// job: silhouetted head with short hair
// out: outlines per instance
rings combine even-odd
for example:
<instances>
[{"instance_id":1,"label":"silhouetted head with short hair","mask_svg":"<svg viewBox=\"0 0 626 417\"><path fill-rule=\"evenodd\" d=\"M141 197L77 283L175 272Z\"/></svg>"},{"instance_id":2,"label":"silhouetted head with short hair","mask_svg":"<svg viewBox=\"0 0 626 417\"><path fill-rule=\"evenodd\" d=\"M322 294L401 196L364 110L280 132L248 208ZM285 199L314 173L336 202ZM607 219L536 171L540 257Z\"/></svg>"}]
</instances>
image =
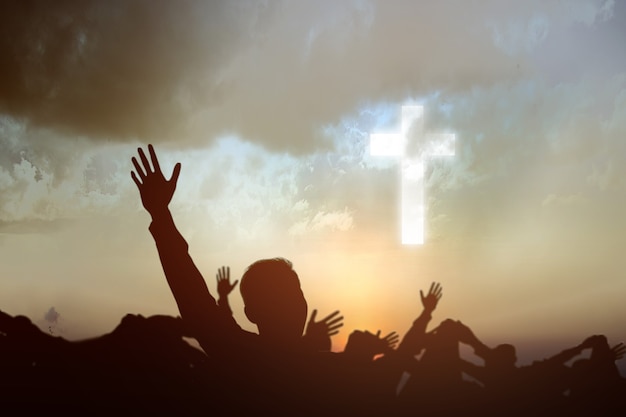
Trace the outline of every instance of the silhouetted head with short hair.
<instances>
[{"instance_id":1,"label":"silhouetted head with short hair","mask_svg":"<svg viewBox=\"0 0 626 417\"><path fill-rule=\"evenodd\" d=\"M272 343L283 345L291 345L296 343L300 340L303 333L307 315L307 304L300 286L300 281L290 262L282 258L260 260L250 265L242 277L240 285L240 289L245 307L245 313L249 320L257 325L260 336Z\"/></svg>"},{"instance_id":2,"label":"silhouetted head with short hair","mask_svg":"<svg viewBox=\"0 0 626 417\"><path fill-rule=\"evenodd\" d=\"M510 344L500 344L494 348L488 364L486 363L487 366L495 366L501 368L514 368L517 361L516 350L514 346Z\"/></svg>"}]
</instances>

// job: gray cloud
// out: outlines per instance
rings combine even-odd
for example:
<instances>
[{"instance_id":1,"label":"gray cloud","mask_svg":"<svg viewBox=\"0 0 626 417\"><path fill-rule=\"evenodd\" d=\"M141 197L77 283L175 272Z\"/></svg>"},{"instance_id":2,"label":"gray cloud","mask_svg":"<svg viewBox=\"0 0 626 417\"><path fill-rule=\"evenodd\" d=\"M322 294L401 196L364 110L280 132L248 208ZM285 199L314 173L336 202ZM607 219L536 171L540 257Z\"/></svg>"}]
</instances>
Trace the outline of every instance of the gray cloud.
<instances>
[{"instance_id":1,"label":"gray cloud","mask_svg":"<svg viewBox=\"0 0 626 417\"><path fill-rule=\"evenodd\" d=\"M53 3L35 0L20 2L3 2L0 8L0 64L4 71L0 83L0 110L19 119L26 119L37 125L90 136L116 139L134 137L168 137L185 117L185 112L197 105L210 106L218 95L216 79L219 65L227 60L232 48L236 48L239 40L249 35L240 15L248 17L256 7L249 2L231 6L221 2L115 1L62 1Z\"/></svg>"},{"instance_id":2,"label":"gray cloud","mask_svg":"<svg viewBox=\"0 0 626 417\"><path fill-rule=\"evenodd\" d=\"M0 84L0 110L18 120L90 138L193 141L210 139L224 132L234 132L273 149L301 153L333 145L320 131L320 126L338 122L341 115L350 113L365 103L429 94L435 90L462 90L505 80L515 80L530 72L530 62L524 53L543 42L547 34L579 21L589 24L610 18L613 3L600 1L559 3L527 2L482 2L470 5L449 0L432 3L391 1L247 2L158 1L48 2L47 1L4 2L0 10L0 63L4 71Z\"/></svg>"},{"instance_id":3,"label":"gray cloud","mask_svg":"<svg viewBox=\"0 0 626 417\"><path fill-rule=\"evenodd\" d=\"M350 213L355 230L396 216L397 164L367 157L368 135L394 117L404 99L424 99L428 129L451 129L457 132L457 153L452 162L432 162L427 174L433 207L446 208L436 200L465 186L482 186L494 205L516 204L509 194L535 179L545 187L534 197L538 206L549 195L571 195L580 190L561 190L567 180L540 178L558 172L580 183L605 187L622 169L617 156L608 172L609 155L619 155L624 130L623 77L616 76L609 82L594 76L557 84L534 74L532 54L541 54L556 34L574 26L588 35L588 26L613 22L611 2L525 3L482 2L459 13L459 2L276 2L231 4L151 2L66 2L53 9L42 1L2 5L15 22L2 26L1 51L9 69L0 96L0 109L11 115L0 118L0 220L12 225L28 219L51 220L89 210L109 210L127 193L129 162L134 140L166 140L175 132L181 133L176 143L160 144L164 157L182 157L189 184L179 190L182 209L202 210L199 205L221 200L224 204L210 210L215 225L233 218L243 234L288 218L291 225L314 220L316 213ZM247 150L237 145L229 152L198 150L215 137L228 131L256 144ZM302 199L310 206L306 218L289 212ZM99 137L128 141L117 148L109 142L92 143ZM485 209L486 201L476 201L475 215ZM514 33L502 44L497 33ZM178 146L190 153L169 153ZM445 211L434 216L446 220Z\"/></svg>"}]
</instances>

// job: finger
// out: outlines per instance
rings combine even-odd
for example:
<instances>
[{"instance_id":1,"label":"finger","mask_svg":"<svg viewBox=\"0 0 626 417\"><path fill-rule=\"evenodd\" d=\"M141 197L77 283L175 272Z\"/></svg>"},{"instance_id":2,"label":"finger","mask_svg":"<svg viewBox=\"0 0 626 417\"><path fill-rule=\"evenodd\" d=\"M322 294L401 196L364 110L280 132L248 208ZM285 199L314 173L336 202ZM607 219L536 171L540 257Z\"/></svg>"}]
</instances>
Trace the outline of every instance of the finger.
<instances>
[{"instance_id":1,"label":"finger","mask_svg":"<svg viewBox=\"0 0 626 417\"><path fill-rule=\"evenodd\" d=\"M425 298L422 290L420 290L420 296L423 301Z\"/></svg>"},{"instance_id":2,"label":"finger","mask_svg":"<svg viewBox=\"0 0 626 417\"><path fill-rule=\"evenodd\" d=\"M324 318L323 321L327 322L331 322L344 319L343 318L343 316L336 317L337 314L339 314L339 312L337 312Z\"/></svg>"},{"instance_id":3,"label":"finger","mask_svg":"<svg viewBox=\"0 0 626 417\"><path fill-rule=\"evenodd\" d=\"M329 336L333 336L339 333L339 330L334 330L336 331L329 332L328 335Z\"/></svg>"},{"instance_id":4,"label":"finger","mask_svg":"<svg viewBox=\"0 0 626 417\"><path fill-rule=\"evenodd\" d=\"M430 287L429 290L429 294L432 294L434 290L436 283L434 282L432 282Z\"/></svg>"},{"instance_id":5,"label":"finger","mask_svg":"<svg viewBox=\"0 0 626 417\"><path fill-rule=\"evenodd\" d=\"M232 288L233 288L238 284L239 280L236 280L232 285L231 289Z\"/></svg>"},{"instance_id":6,"label":"finger","mask_svg":"<svg viewBox=\"0 0 626 417\"><path fill-rule=\"evenodd\" d=\"M342 322L343 321L343 317L338 317L333 320L326 323L329 326L331 326Z\"/></svg>"},{"instance_id":7,"label":"finger","mask_svg":"<svg viewBox=\"0 0 626 417\"><path fill-rule=\"evenodd\" d=\"M142 148L138 148L139 155L144 166L146 173L147 174L152 173L151 168L145 153Z\"/></svg>"},{"instance_id":8,"label":"finger","mask_svg":"<svg viewBox=\"0 0 626 417\"><path fill-rule=\"evenodd\" d=\"M337 325L328 327L328 332L338 332L338 328L339 330L342 326L343 328L343 323Z\"/></svg>"},{"instance_id":9,"label":"finger","mask_svg":"<svg viewBox=\"0 0 626 417\"><path fill-rule=\"evenodd\" d=\"M230 268L228 265L226 268L226 275L230 280Z\"/></svg>"},{"instance_id":10,"label":"finger","mask_svg":"<svg viewBox=\"0 0 626 417\"><path fill-rule=\"evenodd\" d=\"M136 158L134 157L131 158L132 162L137 172L137 173L142 180L146 177L146 175L143 170L140 166Z\"/></svg>"},{"instance_id":11,"label":"finger","mask_svg":"<svg viewBox=\"0 0 626 417\"><path fill-rule=\"evenodd\" d=\"M400 337L396 334L389 334L382 339L385 340L389 342L397 341L399 338Z\"/></svg>"},{"instance_id":12,"label":"finger","mask_svg":"<svg viewBox=\"0 0 626 417\"><path fill-rule=\"evenodd\" d=\"M380 338L381 330L378 330L376 334L376 337L379 338Z\"/></svg>"},{"instance_id":13,"label":"finger","mask_svg":"<svg viewBox=\"0 0 626 417\"><path fill-rule=\"evenodd\" d=\"M314 322L317 314L317 310L315 308L312 312L310 320L310 322Z\"/></svg>"},{"instance_id":14,"label":"finger","mask_svg":"<svg viewBox=\"0 0 626 417\"><path fill-rule=\"evenodd\" d=\"M175 185L177 181L181 170L181 163L177 163L174 168L172 176L169 181L169 182L173 182Z\"/></svg>"},{"instance_id":15,"label":"finger","mask_svg":"<svg viewBox=\"0 0 626 417\"><path fill-rule=\"evenodd\" d=\"M141 190L141 183L137 177L134 171L131 171L131 177L139 189Z\"/></svg>"},{"instance_id":16,"label":"finger","mask_svg":"<svg viewBox=\"0 0 626 417\"><path fill-rule=\"evenodd\" d=\"M330 319L338 314L339 314L339 310L337 310L335 311L324 318L322 321L326 321L330 320Z\"/></svg>"},{"instance_id":17,"label":"finger","mask_svg":"<svg viewBox=\"0 0 626 417\"><path fill-rule=\"evenodd\" d=\"M161 171L159 163L156 154L152 145L153 144L149 144L148 147L149 153L151 158L152 164L154 168L154 172L159 173L161 173Z\"/></svg>"}]
</instances>

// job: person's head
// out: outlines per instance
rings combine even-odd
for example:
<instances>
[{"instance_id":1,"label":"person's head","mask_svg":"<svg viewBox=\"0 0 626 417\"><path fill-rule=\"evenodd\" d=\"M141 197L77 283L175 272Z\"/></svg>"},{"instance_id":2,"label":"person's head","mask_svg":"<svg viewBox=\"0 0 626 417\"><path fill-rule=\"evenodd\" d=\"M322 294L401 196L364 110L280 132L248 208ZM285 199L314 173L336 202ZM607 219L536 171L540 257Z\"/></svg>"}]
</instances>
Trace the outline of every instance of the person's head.
<instances>
[{"instance_id":1,"label":"person's head","mask_svg":"<svg viewBox=\"0 0 626 417\"><path fill-rule=\"evenodd\" d=\"M277 343L293 343L299 340L302 336L307 316L307 304L301 289L299 279L290 262L282 258L260 260L250 265L242 277L240 285L240 290L244 303L245 313L249 320L257 325L260 335Z\"/></svg>"},{"instance_id":2,"label":"person's head","mask_svg":"<svg viewBox=\"0 0 626 417\"><path fill-rule=\"evenodd\" d=\"M510 344L501 344L493 348L490 362L487 366L494 366L500 368L509 368L514 367L517 361L516 350L514 346Z\"/></svg>"}]
</instances>

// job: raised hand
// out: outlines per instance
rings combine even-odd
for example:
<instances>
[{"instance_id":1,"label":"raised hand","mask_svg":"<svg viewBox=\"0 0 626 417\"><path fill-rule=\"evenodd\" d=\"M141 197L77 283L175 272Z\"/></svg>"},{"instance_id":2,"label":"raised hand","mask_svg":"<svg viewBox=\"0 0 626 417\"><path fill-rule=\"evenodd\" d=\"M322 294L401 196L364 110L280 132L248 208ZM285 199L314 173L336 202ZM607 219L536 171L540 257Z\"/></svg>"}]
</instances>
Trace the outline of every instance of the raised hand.
<instances>
[{"instance_id":1,"label":"raised hand","mask_svg":"<svg viewBox=\"0 0 626 417\"><path fill-rule=\"evenodd\" d=\"M131 158L136 171L131 171L131 176L139 190L143 206L152 215L164 211L171 200L175 190L177 181L181 168L181 164L177 163L174 168L171 178L167 181L162 172L156 155L153 147L150 143L148 147L152 164L152 168L142 148L138 148L139 157L143 166L141 166L135 157Z\"/></svg>"},{"instance_id":2,"label":"raised hand","mask_svg":"<svg viewBox=\"0 0 626 417\"><path fill-rule=\"evenodd\" d=\"M421 301L425 311L430 313L435 310L438 303L442 295L442 289L439 283L432 282L428 293L425 297L421 289L420 291Z\"/></svg>"},{"instance_id":3,"label":"raised hand","mask_svg":"<svg viewBox=\"0 0 626 417\"><path fill-rule=\"evenodd\" d=\"M317 310L313 310L311 317L307 325L304 337L310 347L317 351L330 351L332 345L331 340L331 336L336 335L341 327L343 326L343 316L336 317L340 313L338 309L319 321L315 321Z\"/></svg>"},{"instance_id":4,"label":"raised hand","mask_svg":"<svg viewBox=\"0 0 626 417\"><path fill-rule=\"evenodd\" d=\"M217 291L220 299L226 299L236 286L240 280L237 280L231 284L230 279L230 268L222 266L218 271L216 275L217 285Z\"/></svg>"},{"instance_id":5,"label":"raised hand","mask_svg":"<svg viewBox=\"0 0 626 417\"><path fill-rule=\"evenodd\" d=\"M398 341L399 337L394 331L383 338L380 338L380 331L375 335L367 331L354 331L350 336L344 352L351 357L360 360L371 361L375 355L384 354L388 353L393 350Z\"/></svg>"},{"instance_id":6,"label":"raised hand","mask_svg":"<svg viewBox=\"0 0 626 417\"><path fill-rule=\"evenodd\" d=\"M390 351L391 350L396 349L395 348L399 341L399 335L394 331L390 333L381 339L380 336L381 331L379 330L376 335L385 345L386 347L384 348L386 352Z\"/></svg>"},{"instance_id":7,"label":"raised hand","mask_svg":"<svg viewBox=\"0 0 626 417\"><path fill-rule=\"evenodd\" d=\"M622 359L625 356L626 352L626 347L623 342L621 342L616 345L612 347L611 348L611 352L615 361Z\"/></svg>"}]
</instances>

